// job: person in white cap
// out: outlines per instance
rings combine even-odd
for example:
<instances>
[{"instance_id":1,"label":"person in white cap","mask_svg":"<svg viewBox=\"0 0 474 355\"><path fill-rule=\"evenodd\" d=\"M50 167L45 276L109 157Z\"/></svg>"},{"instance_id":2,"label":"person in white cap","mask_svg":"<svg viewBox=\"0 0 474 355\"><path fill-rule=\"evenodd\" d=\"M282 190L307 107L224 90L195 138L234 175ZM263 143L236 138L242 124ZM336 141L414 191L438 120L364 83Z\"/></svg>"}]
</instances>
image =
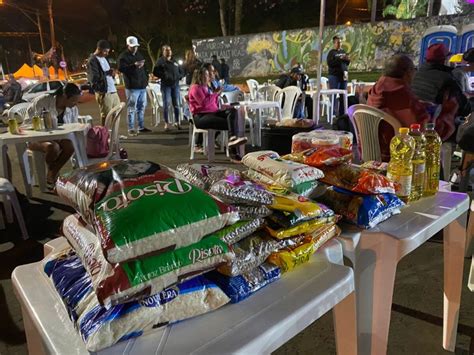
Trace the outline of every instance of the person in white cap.
<instances>
[{"instance_id":1,"label":"person in white cap","mask_svg":"<svg viewBox=\"0 0 474 355\"><path fill-rule=\"evenodd\" d=\"M148 74L145 65L145 58L138 50L139 44L137 38L133 36L130 36L126 38L127 50L121 53L118 60L119 64L119 70L123 75L125 84L127 100L128 120L128 133L132 136L136 135L140 132L150 132L150 130L144 127L144 114L147 102L146 89L148 82ZM137 130L135 124L135 116L137 117L138 123L138 132Z\"/></svg>"}]
</instances>

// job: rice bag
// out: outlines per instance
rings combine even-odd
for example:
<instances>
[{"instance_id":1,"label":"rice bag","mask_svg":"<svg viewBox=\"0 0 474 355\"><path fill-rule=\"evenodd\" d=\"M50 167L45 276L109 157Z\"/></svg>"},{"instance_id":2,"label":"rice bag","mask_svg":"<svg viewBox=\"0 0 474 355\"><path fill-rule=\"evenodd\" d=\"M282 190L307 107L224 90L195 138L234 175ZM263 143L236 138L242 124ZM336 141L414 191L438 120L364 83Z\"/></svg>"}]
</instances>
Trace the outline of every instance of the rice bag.
<instances>
[{"instance_id":1,"label":"rice bag","mask_svg":"<svg viewBox=\"0 0 474 355\"><path fill-rule=\"evenodd\" d=\"M313 218L320 217L324 211L326 210L316 203L302 196L291 193L284 195L275 194L274 203L269 207L275 210L291 212L299 216L303 216L308 218Z\"/></svg>"},{"instance_id":2,"label":"rice bag","mask_svg":"<svg viewBox=\"0 0 474 355\"><path fill-rule=\"evenodd\" d=\"M258 232L240 241L232 246L236 257L231 261L218 267L217 270L221 273L228 276L236 276L247 272L263 263L265 260L271 253L279 248L278 242L265 234L260 232Z\"/></svg>"},{"instance_id":3,"label":"rice bag","mask_svg":"<svg viewBox=\"0 0 474 355\"><path fill-rule=\"evenodd\" d=\"M210 189L210 193L223 201L223 202L231 204L242 204L254 206L269 205L273 203L273 195L263 187L250 181L241 180L240 176L230 175L223 179L213 184Z\"/></svg>"},{"instance_id":4,"label":"rice bag","mask_svg":"<svg viewBox=\"0 0 474 355\"><path fill-rule=\"evenodd\" d=\"M171 175L156 164L144 161L111 161L85 167L60 177L56 185L58 194L76 209L88 223L93 226L99 238L105 257L112 263L119 263L152 253L157 253L176 248L184 247L197 242L203 237L236 221L238 216L230 207L217 200L198 188Z\"/></svg>"},{"instance_id":5,"label":"rice bag","mask_svg":"<svg viewBox=\"0 0 474 355\"><path fill-rule=\"evenodd\" d=\"M240 219L243 220L250 220L256 218L261 218L266 217L272 214L272 211L266 206L253 206L237 205L233 205L233 206L235 210L238 214Z\"/></svg>"},{"instance_id":6,"label":"rice bag","mask_svg":"<svg viewBox=\"0 0 474 355\"><path fill-rule=\"evenodd\" d=\"M282 273L289 271L293 269L297 266L307 262L311 256L315 252L313 240L310 236L306 236L303 240L299 245L292 247L288 247L277 251L277 252L272 253L266 261L279 267Z\"/></svg>"},{"instance_id":7,"label":"rice bag","mask_svg":"<svg viewBox=\"0 0 474 355\"><path fill-rule=\"evenodd\" d=\"M98 303L93 291L92 282L81 263L80 259L73 253L49 256L44 267L46 273L51 279L69 314L71 319L86 345L87 350L94 352L111 346L120 341L140 336L158 327L203 314L219 308L229 302L229 298L220 289L215 283L202 276L198 276L142 300L117 305L107 309Z\"/></svg>"},{"instance_id":8,"label":"rice bag","mask_svg":"<svg viewBox=\"0 0 474 355\"><path fill-rule=\"evenodd\" d=\"M321 180L323 182L327 184L351 191L366 194L395 193L395 188L393 183L386 177L371 170L360 168L360 167L348 164L343 164L336 167L322 167L325 175Z\"/></svg>"},{"instance_id":9,"label":"rice bag","mask_svg":"<svg viewBox=\"0 0 474 355\"><path fill-rule=\"evenodd\" d=\"M316 218L299 223L291 227L287 228L282 228L277 224L271 221L268 221L265 227L271 236L278 239L283 239L302 234L310 233L322 226L329 223L334 223L338 221L335 215L330 217L322 217Z\"/></svg>"},{"instance_id":10,"label":"rice bag","mask_svg":"<svg viewBox=\"0 0 474 355\"><path fill-rule=\"evenodd\" d=\"M269 191L276 193L286 194L293 191L298 194L303 196L307 196L311 195L318 186L318 181L316 180L304 182L293 186L294 187L290 189L282 185L260 173L251 169L246 172L246 176L250 179L260 184L266 188Z\"/></svg>"},{"instance_id":11,"label":"rice bag","mask_svg":"<svg viewBox=\"0 0 474 355\"><path fill-rule=\"evenodd\" d=\"M302 164L281 159L277 152L270 151L260 151L246 154L242 159L242 163L249 168L258 172L273 180L284 187L294 190L295 186L305 182L310 182L322 178L323 174L319 169Z\"/></svg>"},{"instance_id":12,"label":"rice bag","mask_svg":"<svg viewBox=\"0 0 474 355\"><path fill-rule=\"evenodd\" d=\"M165 288L192 277L210 270L221 264L232 260L233 254L229 246L218 237L211 235L194 244L174 250L168 251L158 255L149 256L122 263L109 263L104 256L97 238L84 221L80 220L77 215L70 215L63 222L63 234L77 253L88 273L92 278L94 289L100 303L108 306L133 300L138 300L159 292Z\"/></svg>"},{"instance_id":13,"label":"rice bag","mask_svg":"<svg viewBox=\"0 0 474 355\"><path fill-rule=\"evenodd\" d=\"M214 271L207 274L205 276L217 284L230 299L230 303L237 303L245 299L265 286L279 279L281 275L279 267L266 262L261 265L241 275L230 277L226 276Z\"/></svg>"},{"instance_id":14,"label":"rice bag","mask_svg":"<svg viewBox=\"0 0 474 355\"><path fill-rule=\"evenodd\" d=\"M269 216L269 220L273 222L283 228L289 228L294 226L302 222L312 219L314 217L308 217L304 215L293 212L283 211L278 211L276 210ZM316 204L321 208L321 211L319 217L330 217L334 216L334 212L326 206L320 203Z\"/></svg>"},{"instance_id":15,"label":"rice bag","mask_svg":"<svg viewBox=\"0 0 474 355\"><path fill-rule=\"evenodd\" d=\"M258 218L248 221L240 221L230 226L228 226L212 234L229 245L231 245L245 238L250 235L263 226L264 222L264 218Z\"/></svg>"},{"instance_id":16,"label":"rice bag","mask_svg":"<svg viewBox=\"0 0 474 355\"><path fill-rule=\"evenodd\" d=\"M405 204L394 194L383 193L385 194L370 195L356 194L349 191L336 188L332 188L327 190L325 194L319 199L326 204L338 214L342 216L347 221L357 225L362 228L372 228L393 215L400 213L400 208Z\"/></svg>"},{"instance_id":17,"label":"rice bag","mask_svg":"<svg viewBox=\"0 0 474 355\"><path fill-rule=\"evenodd\" d=\"M196 186L202 189L207 190L216 182L224 178L230 174L236 174L240 173L235 169L229 168L230 167L215 166L204 164L180 164L176 167L176 171L182 175L187 181Z\"/></svg>"}]
</instances>

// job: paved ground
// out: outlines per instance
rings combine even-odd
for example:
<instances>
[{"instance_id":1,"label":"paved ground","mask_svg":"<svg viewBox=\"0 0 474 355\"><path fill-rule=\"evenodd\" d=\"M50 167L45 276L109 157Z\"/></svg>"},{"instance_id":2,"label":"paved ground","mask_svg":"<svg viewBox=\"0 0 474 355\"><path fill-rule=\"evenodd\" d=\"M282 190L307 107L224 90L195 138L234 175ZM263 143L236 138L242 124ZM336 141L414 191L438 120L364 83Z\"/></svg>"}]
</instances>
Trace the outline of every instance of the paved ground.
<instances>
[{"instance_id":1,"label":"paved ground","mask_svg":"<svg viewBox=\"0 0 474 355\"><path fill-rule=\"evenodd\" d=\"M395 284L388 352L390 354L444 354L441 344L442 337L443 261L442 238L438 236L408 256L400 262ZM51 239L57 237L61 221L73 211L66 206L54 195L41 193L34 187L34 197L30 202L22 197L21 202L31 239L27 241L20 241L18 230L11 225L6 231L0 231L0 243L10 241L16 244L14 248L5 252L0 251L0 354L27 354L25 337L19 305L13 293L10 276L15 266L40 260L42 256L42 244ZM127 151L130 158L151 160L173 167L178 163L188 161L189 153L187 129L166 133L160 128L151 133L123 141L123 146ZM335 347L331 313L328 313L275 352L278 354L335 354ZM464 285L463 290L456 354L468 354L468 348L473 349L474 329L474 296ZM11 153L14 170L13 182L21 194L25 192L21 181L16 155ZM98 111L94 101L81 104L79 108L82 114L91 114L97 118ZM468 261L466 258L463 285L467 284L467 273ZM147 111L146 121L150 127L151 112ZM224 155L219 155L217 161L226 162ZM125 134L125 115L121 125Z\"/></svg>"}]
</instances>

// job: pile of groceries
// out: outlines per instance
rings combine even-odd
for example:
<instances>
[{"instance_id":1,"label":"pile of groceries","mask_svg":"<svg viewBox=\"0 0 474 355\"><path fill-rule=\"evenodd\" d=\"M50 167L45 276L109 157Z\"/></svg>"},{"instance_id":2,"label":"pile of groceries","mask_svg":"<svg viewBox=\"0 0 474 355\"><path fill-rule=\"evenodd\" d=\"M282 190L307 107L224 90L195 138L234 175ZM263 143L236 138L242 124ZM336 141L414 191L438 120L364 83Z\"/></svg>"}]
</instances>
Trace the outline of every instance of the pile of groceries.
<instances>
[{"instance_id":1,"label":"pile of groceries","mask_svg":"<svg viewBox=\"0 0 474 355\"><path fill-rule=\"evenodd\" d=\"M405 128L391 141L392 159L388 167L382 163L368 162L362 166L352 165L352 135L346 132L316 131L294 136L292 153L281 157L274 151L249 152L242 160L245 170L198 164L181 164L174 170L148 161L118 160L88 166L60 176L56 185L57 194L77 211L63 221L62 232L69 243L67 248L44 258L44 269L66 307L68 315L89 351L97 351L161 327L215 310L227 304L241 301L307 261L325 242L341 234L337 223L341 220L369 229L399 212L404 203L436 188L425 172L435 175L436 162L423 152L439 143L429 127L424 137L414 125L410 134Z\"/></svg>"}]
</instances>

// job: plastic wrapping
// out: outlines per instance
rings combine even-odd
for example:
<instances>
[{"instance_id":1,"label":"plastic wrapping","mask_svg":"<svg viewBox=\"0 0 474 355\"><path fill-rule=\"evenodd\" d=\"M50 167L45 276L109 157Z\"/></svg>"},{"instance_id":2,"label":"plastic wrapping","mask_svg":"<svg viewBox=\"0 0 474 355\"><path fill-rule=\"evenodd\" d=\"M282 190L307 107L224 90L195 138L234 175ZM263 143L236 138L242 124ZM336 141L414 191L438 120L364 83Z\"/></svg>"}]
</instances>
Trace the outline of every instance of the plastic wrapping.
<instances>
[{"instance_id":1,"label":"plastic wrapping","mask_svg":"<svg viewBox=\"0 0 474 355\"><path fill-rule=\"evenodd\" d=\"M335 188L327 189L325 194L320 198L322 202L326 204L335 211L335 213L339 214L347 221L357 225L362 228L371 228L392 216L392 215L400 213L400 208L405 204L394 194L389 194L367 195L355 194L349 191Z\"/></svg>"},{"instance_id":2,"label":"plastic wrapping","mask_svg":"<svg viewBox=\"0 0 474 355\"><path fill-rule=\"evenodd\" d=\"M284 195L275 194L274 203L269 207L275 210L290 212L295 214L301 217L306 217L307 219L320 217L327 210L316 203L302 196L291 193Z\"/></svg>"},{"instance_id":3,"label":"plastic wrapping","mask_svg":"<svg viewBox=\"0 0 474 355\"><path fill-rule=\"evenodd\" d=\"M84 266L91 277L96 294L100 303L108 306L143 298L159 292L166 288L179 282L210 270L221 264L232 260L233 254L229 246L218 237L211 235L192 245L178 249L168 251L158 255L150 256L122 263L109 264L103 255L98 239L94 234L76 214L66 218L63 224L63 233L82 261Z\"/></svg>"},{"instance_id":4,"label":"plastic wrapping","mask_svg":"<svg viewBox=\"0 0 474 355\"><path fill-rule=\"evenodd\" d=\"M217 270L221 273L228 276L236 276L247 272L263 263L265 260L271 253L279 248L278 242L265 234L258 232L250 236L233 245L233 249L236 257L231 261L223 265L219 266Z\"/></svg>"},{"instance_id":5,"label":"plastic wrapping","mask_svg":"<svg viewBox=\"0 0 474 355\"><path fill-rule=\"evenodd\" d=\"M393 183L386 177L371 170L360 168L360 167L348 164L344 164L336 167L324 167L323 169L325 176L320 180L325 183L343 189L365 194L374 194L387 193L391 194L395 193L395 188Z\"/></svg>"},{"instance_id":6,"label":"plastic wrapping","mask_svg":"<svg viewBox=\"0 0 474 355\"><path fill-rule=\"evenodd\" d=\"M310 132L303 132L296 134L292 137L292 153L300 152L312 148L325 147L338 146L347 149L352 150L353 140L353 134L347 131L325 130L314 130Z\"/></svg>"},{"instance_id":7,"label":"plastic wrapping","mask_svg":"<svg viewBox=\"0 0 474 355\"><path fill-rule=\"evenodd\" d=\"M289 228L294 226L300 223L308 220L314 218L292 212L284 211L275 211L268 217L271 221L283 228ZM316 204L322 209L318 217L330 217L334 216L334 212L326 206L320 203Z\"/></svg>"},{"instance_id":8,"label":"plastic wrapping","mask_svg":"<svg viewBox=\"0 0 474 355\"><path fill-rule=\"evenodd\" d=\"M284 160L275 152L271 151L260 151L246 154L242 159L242 163L249 168L258 172L273 180L277 183L289 189L294 190L294 187L302 183L309 182L322 178L323 174L319 169L302 164Z\"/></svg>"},{"instance_id":9,"label":"plastic wrapping","mask_svg":"<svg viewBox=\"0 0 474 355\"><path fill-rule=\"evenodd\" d=\"M213 184L210 189L210 193L222 200L223 202L231 204L242 204L254 206L269 205L273 203L273 195L261 186L250 181L241 180L240 176L230 175L223 179Z\"/></svg>"},{"instance_id":10,"label":"plastic wrapping","mask_svg":"<svg viewBox=\"0 0 474 355\"><path fill-rule=\"evenodd\" d=\"M279 267L266 262L261 265L241 275L232 277L225 276L219 273L214 271L210 273L206 274L206 276L217 284L230 299L230 303L236 303L245 299L265 286L279 279L281 275Z\"/></svg>"},{"instance_id":11,"label":"plastic wrapping","mask_svg":"<svg viewBox=\"0 0 474 355\"><path fill-rule=\"evenodd\" d=\"M263 226L264 222L264 218L258 218L248 221L240 221L230 226L228 226L219 231L218 231L213 234L223 241L229 245L231 245L245 238L250 235Z\"/></svg>"},{"instance_id":12,"label":"plastic wrapping","mask_svg":"<svg viewBox=\"0 0 474 355\"><path fill-rule=\"evenodd\" d=\"M368 162L364 162L361 166L361 168L369 169L381 174L386 175L388 166L388 163L384 162L374 161L366 161Z\"/></svg>"},{"instance_id":13,"label":"plastic wrapping","mask_svg":"<svg viewBox=\"0 0 474 355\"><path fill-rule=\"evenodd\" d=\"M152 253L156 253L170 249L184 247L197 242L203 237L237 220L238 216L230 207L212 197L200 189L186 182L173 177L167 170L161 170L157 164L144 161L110 161L75 170L70 174L61 176L56 184L58 195L71 204L96 231L106 258L113 263L119 263Z\"/></svg>"},{"instance_id":14,"label":"plastic wrapping","mask_svg":"<svg viewBox=\"0 0 474 355\"><path fill-rule=\"evenodd\" d=\"M106 309L98 303L93 290L91 280L78 257L70 252L63 254L48 257L45 266L45 271L53 282L70 316L86 345L88 351L97 351L113 345L119 341L137 337L157 327L203 314L219 308L229 302L229 298L219 288L216 284L206 278L199 276L181 283L174 287L166 289L159 293L139 301L122 304Z\"/></svg>"},{"instance_id":15,"label":"plastic wrapping","mask_svg":"<svg viewBox=\"0 0 474 355\"><path fill-rule=\"evenodd\" d=\"M352 151L344 148L338 147L323 148L325 147L311 148L307 150L301 152L288 154L282 157L283 159L290 160L306 164L312 166L317 167L332 166L336 166L341 164L350 162L352 159Z\"/></svg>"},{"instance_id":16,"label":"plastic wrapping","mask_svg":"<svg viewBox=\"0 0 474 355\"><path fill-rule=\"evenodd\" d=\"M256 218L261 218L266 217L272 214L272 211L266 206L253 206L237 205L233 205L235 211L239 214L240 220L250 220Z\"/></svg>"},{"instance_id":17,"label":"plastic wrapping","mask_svg":"<svg viewBox=\"0 0 474 355\"><path fill-rule=\"evenodd\" d=\"M320 227L330 223L332 224L337 221L337 216L332 216L330 217L321 217L305 221L288 228L282 228L277 224L271 221L269 221L267 226L265 227L271 236L278 239L283 239L291 237L302 234L311 233Z\"/></svg>"},{"instance_id":18,"label":"plastic wrapping","mask_svg":"<svg viewBox=\"0 0 474 355\"><path fill-rule=\"evenodd\" d=\"M282 119L282 120L277 122L276 125L278 127L289 127L308 128L312 128L314 125L314 121L311 119L299 119L287 118L286 119Z\"/></svg>"},{"instance_id":19,"label":"plastic wrapping","mask_svg":"<svg viewBox=\"0 0 474 355\"><path fill-rule=\"evenodd\" d=\"M270 263L274 264L280 268L282 273L289 271L295 268L295 267L308 261L311 256L315 252L313 240L311 236L306 236L302 241L302 242L295 246L285 248L271 254L267 260Z\"/></svg>"},{"instance_id":20,"label":"plastic wrapping","mask_svg":"<svg viewBox=\"0 0 474 355\"><path fill-rule=\"evenodd\" d=\"M207 190L216 182L224 178L230 174L238 174L237 170L227 167L207 165L205 164L180 164L176 167L176 171L182 175L187 181L196 186L202 189Z\"/></svg>"}]
</instances>

